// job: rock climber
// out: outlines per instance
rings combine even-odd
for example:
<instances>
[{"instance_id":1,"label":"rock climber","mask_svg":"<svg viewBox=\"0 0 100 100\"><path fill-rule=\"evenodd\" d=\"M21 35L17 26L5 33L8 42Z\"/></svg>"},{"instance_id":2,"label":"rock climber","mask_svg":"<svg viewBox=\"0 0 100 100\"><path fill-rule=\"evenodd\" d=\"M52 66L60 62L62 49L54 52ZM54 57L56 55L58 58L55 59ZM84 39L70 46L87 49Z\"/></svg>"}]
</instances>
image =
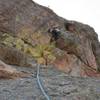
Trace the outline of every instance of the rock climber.
<instances>
[{"instance_id":1,"label":"rock climber","mask_svg":"<svg viewBox=\"0 0 100 100\"><path fill-rule=\"evenodd\" d=\"M54 27L48 30L48 32L52 34L52 40L57 40L59 37L61 33L60 29L58 27Z\"/></svg>"}]
</instances>

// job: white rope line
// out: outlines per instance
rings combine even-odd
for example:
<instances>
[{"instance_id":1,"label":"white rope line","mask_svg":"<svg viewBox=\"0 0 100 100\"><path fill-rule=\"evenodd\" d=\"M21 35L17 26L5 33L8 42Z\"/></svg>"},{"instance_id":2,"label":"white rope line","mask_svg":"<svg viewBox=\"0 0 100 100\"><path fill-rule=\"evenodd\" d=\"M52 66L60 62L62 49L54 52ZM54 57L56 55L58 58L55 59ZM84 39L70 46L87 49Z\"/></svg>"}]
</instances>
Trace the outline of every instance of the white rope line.
<instances>
[{"instance_id":1,"label":"white rope line","mask_svg":"<svg viewBox=\"0 0 100 100\"><path fill-rule=\"evenodd\" d=\"M40 65L38 63L37 70L37 82L40 89L43 94L47 100L50 100L50 98L46 92L45 91L40 81L40 76L39 78L40 70Z\"/></svg>"}]
</instances>

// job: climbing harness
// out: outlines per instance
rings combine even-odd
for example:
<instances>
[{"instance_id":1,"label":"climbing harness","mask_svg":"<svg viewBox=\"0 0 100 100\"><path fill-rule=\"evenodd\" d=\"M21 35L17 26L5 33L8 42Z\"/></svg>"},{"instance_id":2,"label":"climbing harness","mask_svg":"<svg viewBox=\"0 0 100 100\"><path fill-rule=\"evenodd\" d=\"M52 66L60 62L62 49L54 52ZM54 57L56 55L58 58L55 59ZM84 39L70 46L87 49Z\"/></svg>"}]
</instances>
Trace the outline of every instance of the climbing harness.
<instances>
[{"instance_id":1,"label":"climbing harness","mask_svg":"<svg viewBox=\"0 0 100 100\"><path fill-rule=\"evenodd\" d=\"M40 89L43 94L47 100L51 100L49 96L45 91L41 83L40 78L40 65L38 63L37 70L37 82Z\"/></svg>"}]
</instances>

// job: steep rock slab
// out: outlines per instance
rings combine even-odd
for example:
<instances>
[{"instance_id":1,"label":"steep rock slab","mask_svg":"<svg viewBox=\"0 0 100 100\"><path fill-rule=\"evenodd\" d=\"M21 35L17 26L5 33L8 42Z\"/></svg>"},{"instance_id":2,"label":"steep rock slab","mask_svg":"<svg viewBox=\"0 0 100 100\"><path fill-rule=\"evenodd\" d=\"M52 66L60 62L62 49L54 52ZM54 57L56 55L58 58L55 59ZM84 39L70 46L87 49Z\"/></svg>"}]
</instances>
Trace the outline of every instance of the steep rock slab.
<instances>
[{"instance_id":1,"label":"steep rock slab","mask_svg":"<svg viewBox=\"0 0 100 100\"><path fill-rule=\"evenodd\" d=\"M49 68L41 66L40 65L41 69L40 78L42 79L42 83L46 92L47 92L51 99L52 100L86 100L100 100L100 79L94 78L93 79L89 78L79 78L67 76L63 73L58 71L58 70L53 67L49 67ZM33 75L28 77L15 80L2 80L0 83L0 100L13 100L17 98L17 100L45 100L45 98L42 94L42 93L39 88L36 81L36 74L34 73ZM25 69L25 67L23 67L24 71L28 71L29 69L33 72L37 70L31 68ZM22 68L19 67L21 72Z\"/></svg>"}]
</instances>

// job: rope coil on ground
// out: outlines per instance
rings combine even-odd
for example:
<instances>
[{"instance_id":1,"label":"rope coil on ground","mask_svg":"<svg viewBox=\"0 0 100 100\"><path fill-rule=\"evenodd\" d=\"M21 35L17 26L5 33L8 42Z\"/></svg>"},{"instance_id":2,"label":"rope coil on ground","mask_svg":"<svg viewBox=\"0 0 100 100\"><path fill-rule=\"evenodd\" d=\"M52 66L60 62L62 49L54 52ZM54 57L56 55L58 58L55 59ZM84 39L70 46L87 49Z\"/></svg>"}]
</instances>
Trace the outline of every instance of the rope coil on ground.
<instances>
[{"instance_id":1,"label":"rope coil on ground","mask_svg":"<svg viewBox=\"0 0 100 100\"><path fill-rule=\"evenodd\" d=\"M43 94L47 100L51 100L49 96L45 91L40 81L40 75L39 77L40 73L40 65L38 63L37 70L37 82L40 89Z\"/></svg>"}]
</instances>

